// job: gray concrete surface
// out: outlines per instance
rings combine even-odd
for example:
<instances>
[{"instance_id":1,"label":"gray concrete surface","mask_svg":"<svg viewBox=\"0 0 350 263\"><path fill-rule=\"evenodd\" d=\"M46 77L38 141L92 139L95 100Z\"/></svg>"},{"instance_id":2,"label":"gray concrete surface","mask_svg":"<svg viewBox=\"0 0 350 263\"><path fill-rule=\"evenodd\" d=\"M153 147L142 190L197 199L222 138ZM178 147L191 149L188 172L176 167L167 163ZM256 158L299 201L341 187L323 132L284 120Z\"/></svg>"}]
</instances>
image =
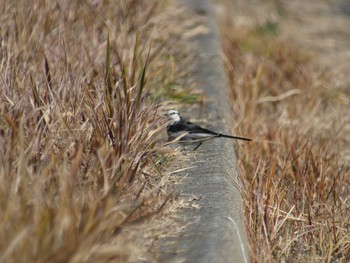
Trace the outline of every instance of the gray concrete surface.
<instances>
[{"instance_id":1,"label":"gray concrete surface","mask_svg":"<svg viewBox=\"0 0 350 263\"><path fill-rule=\"evenodd\" d=\"M162 261L173 262L209 263L216 262L249 262L249 254L243 216L242 202L240 193L235 182L237 182L236 159L232 140L217 139L205 142L191 158L190 163L194 168L183 173L187 176L182 182L178 189L181 196L193 200L194 208L184 210L184 223L193 222L187 229L174 246L169 246L163 249ZM196 81L204 91L208 101L204 106L207 119L211 125L207 126L218 131L229 133L229 124L224 121L229 119L230 108L227 99L227 83L224 71L223 63L220 56L221 48L212 3L208 0L182 0L181 4L203 17L203 26L208 28L208 33L196 35L188 41L195 46L196 58L193 75Z\"/></svg>"}]
</instances>

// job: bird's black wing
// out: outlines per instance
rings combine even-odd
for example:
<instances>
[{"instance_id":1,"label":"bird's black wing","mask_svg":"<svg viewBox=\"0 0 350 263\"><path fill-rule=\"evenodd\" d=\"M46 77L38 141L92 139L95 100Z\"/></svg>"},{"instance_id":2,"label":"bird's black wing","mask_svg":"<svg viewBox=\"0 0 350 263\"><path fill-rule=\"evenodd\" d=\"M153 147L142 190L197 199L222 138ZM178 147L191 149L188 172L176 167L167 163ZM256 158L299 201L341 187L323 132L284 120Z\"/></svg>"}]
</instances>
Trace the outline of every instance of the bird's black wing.
<instances>
[{"instance_id":1,"label":"bird's black wing","mask_svg":"<svg viewBox=\"0 0 350 263\"><path fill-rule=\"evenodd\" d=\"M177 122L167 126L168 135L170 133L188 132L189 134L198 133L211 135L215 137L223 137L235 139L248 141L252 141L252 139L250 138L223 134L208 130L208 129L203 128L184 119L181 119L181 120Z\"/></svg>"},{"instance_id":2,"label":"bird's black wing","mask_svg":"<svg viewBox=\"0 0 350 263\"><path fill-rule=\"evenodd\" d=\"M168 126L168 132L176 133L179 132L198 133L204 133L213 135L217 135L217 133L203 128L184 119L181 119L181 120L175 123Z\"/></svg>"},{"instance_id":3,"label":"bird's black wing","mask_svg":"<svg viewBox=\"0 0 350 263\"><path fill-rule=\"evenodd\" d=\"M204 133L213 135L217 135L218 133L211 131L207 129L201 127L186 120L181 120L180 122L183 129L184 130L190 133Z\"/></svg>"}]
</instances>

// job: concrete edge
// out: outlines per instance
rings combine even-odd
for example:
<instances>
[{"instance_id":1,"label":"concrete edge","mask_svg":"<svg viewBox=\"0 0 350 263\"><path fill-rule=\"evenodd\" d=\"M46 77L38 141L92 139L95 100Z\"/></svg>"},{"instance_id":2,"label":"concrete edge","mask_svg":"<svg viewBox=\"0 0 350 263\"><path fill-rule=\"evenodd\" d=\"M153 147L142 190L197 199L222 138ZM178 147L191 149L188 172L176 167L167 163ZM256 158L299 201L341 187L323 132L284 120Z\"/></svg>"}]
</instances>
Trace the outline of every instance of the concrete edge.
<instances>
[{"instance_id":1,"label":"concrete edge","mask_svg":"<svg viewBox=\"0 0 350 263\"><path fill-rule=\"evenodd\" d=\"M192 222L185 233L177 240L175 245L163 249L162 262L189 262L193 263L218 262L249 262L250 260L243 214L243 206L241 196L236 183L238 179L236 165L236 158L232 141L218 138L205 143L200 147L199 151L191 156L189 166L196 166L191 170L183 173L186 177L178 188L179 195L188 200L192 200L196 208L186 209L183 214L185 224ZM213 7L211 0L180 0L180 5L201 17L202 24L206 29L206 33L198 34L188 40L190 45L195 45L196 59L193 69L193 76L195 80L203 89L204 95L210 100L204 104L203 117L211 124L206 126L217 131L229 133L229 124L225 121L229 118L230 108L227 96L227 81L224 70L224 66L220 55L221 45Z\"/></svg>"}]
</instances>

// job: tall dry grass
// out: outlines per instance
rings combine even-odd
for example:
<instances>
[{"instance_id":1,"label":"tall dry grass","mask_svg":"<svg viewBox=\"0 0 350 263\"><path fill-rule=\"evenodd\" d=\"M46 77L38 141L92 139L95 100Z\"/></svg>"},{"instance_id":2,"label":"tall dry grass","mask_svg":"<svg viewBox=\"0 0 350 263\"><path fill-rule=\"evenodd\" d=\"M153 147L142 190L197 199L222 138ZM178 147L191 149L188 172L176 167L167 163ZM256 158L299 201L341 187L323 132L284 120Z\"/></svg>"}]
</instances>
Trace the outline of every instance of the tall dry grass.
<instances>
[{"instance_id":1,"label":"tall dry grass","mask_svg":"<svg viewBox=\"0 0 350 263\"><path fill-rule=\"evenodd\" d=\"M350 262L350 171L348 146L350 141L349 132L349 116L350 96L346 88L335 84L336 77L316 69L310 56L287 43L280 41L274 30L269 30L268 25L254 29L243 29L233 24L229 14L219 17L223 39L223 44L235 123L235 130L242 134L255 138L255 143L241 145L238 149L238 163L241 180L246 222L253 262Z\"/></svg>"},{"instance_id":2,"label":"tall dry grass","mask_svg":"<svg viewBox=\"0 0 350 263\"><path fill-rule=\"evenodd\" d=\"M159 150L162 146L161 135L162 126L158 112L160 95L172 96L178 92L171 86L182 73L169 60L176 61L175 48L167 41L177 41L172 37L171 25L174 13L169 17L157 1L130 0L126 1L71 1L20 0L16 1L0 1L0 33L1 37L0 52L0 232L0 262L89 262L126 261L130 259L136 240L114 242L125 226L142 223L155 216L161 211L169 198L159 165ZM168 86L167 93L159 90Z\"/></svg>"}]
</instances>

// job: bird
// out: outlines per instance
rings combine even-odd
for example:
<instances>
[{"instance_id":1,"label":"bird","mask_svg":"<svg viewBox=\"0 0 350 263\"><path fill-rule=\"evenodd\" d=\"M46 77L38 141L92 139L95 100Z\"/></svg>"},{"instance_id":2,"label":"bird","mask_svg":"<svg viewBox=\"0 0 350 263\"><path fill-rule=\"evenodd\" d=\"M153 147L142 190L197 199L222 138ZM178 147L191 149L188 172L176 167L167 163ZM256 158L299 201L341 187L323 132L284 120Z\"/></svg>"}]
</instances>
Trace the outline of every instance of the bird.
<instances>
[{"instance_id":1,"label":"bird","mask_svg":"<svg viewBox=\"0 0 350 263\"><path fill-rule=\"evenodd\" d=\"M217 137L248 141L252 141L252 139L250 138L238 136L228 135L209 130L199 126L185 119L181 116L177 110L169 110L164 114L169 118L169 122L167 128L168 140L171 141L178 139L179 142L185 144L198 143L198 144L193 151L197 150L201 146L203 141L214 138L219 138Z\"/></svg>"}]
</instances>

